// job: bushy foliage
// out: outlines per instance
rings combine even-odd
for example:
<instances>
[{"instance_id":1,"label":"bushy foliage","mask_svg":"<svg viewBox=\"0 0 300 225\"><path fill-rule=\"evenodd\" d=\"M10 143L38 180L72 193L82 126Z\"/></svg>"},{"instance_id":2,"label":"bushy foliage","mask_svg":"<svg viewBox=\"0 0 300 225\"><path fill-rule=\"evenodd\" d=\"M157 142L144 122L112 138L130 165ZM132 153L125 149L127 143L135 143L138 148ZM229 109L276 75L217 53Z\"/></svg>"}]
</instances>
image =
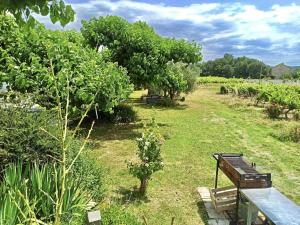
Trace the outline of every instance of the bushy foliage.
<instances>
[{"instance_id":1,"label":"bushy foliage","mask_svg":"<svg viewBox=\"0 0 300 225\"><path fill-rule=\"evenodd\" d=\"M184 76L183 69L181 65L177 63L169 62L167 66L166 72L161 76L159 78L159 87L163 90L164 94L164 96L169 96L172 100L176 97L180 95L180 93L184 91L188 88L187 83L187 82L184 78Z\"/></svg>"},{"instance_id":2,"label":"bushy foliage","mask_svg":"<svg viewBox=\"0 0 300 225\"><path fill-rule=\"evenodd\" d=\"M131 174L139 179L141 183L140 188L140 194L143 195L146 193L147 186L150 179L153 173L157 171L162 170L164 165L162 160L160 148L162 140L161 137L157 131L157 126L154 119L152 119L151 123L146 127L141 137L137 139L138 150L137 154L140 160L140 163L135 163L129 162L128 167Z\"/></svg>"},{"instance_id":3,"label":"bushy foliage","mask_svg":"<svg viewBox=\"0 0 300 225\"><path fill-rule=\"evenodd\" d=\"M244 78L252 78L257 79L265 77L271 77L271 67L266 65L262 62L258 60L245 57L239 57L235 58L229 54L225 54L223 58L220 58L203 63L202 74L205 76L217 76L231 78L231 77Z\"/></svg>"},{"instance_id":4,"label":"bushy foliage","mask_svg":"<svg viewBox=\"0 0 300 225\"><path fill-rule=\"evenodd\" d=\"M94 201L100 201L104 196L105 189L104 187L105 169L100 166L98 160L90 155L88 151L87 151L83 153L82 153L74 165L71 172L72 176L72 178L78 182L81 189L87 191L89 195L93 200Z\"/></svg>"},{"instance_id":5,"label":"bushy foliage","mask_svg":"<svg viewBox=\"0 0 300 225\"><path fill-rule=\"evenodd\" d=\"M51 137L40 128L46 128L54 134L57 134L57 128L56 117L50 112L44 111L38 112L32 111L28 108L12 107L7 108L0 108L0 163L2 168L8 163L20 160L24 162L35 162L46 163L60 158L59 144L55 139Z\"/></svg>"},{"instance_id":6,"label":"bushy foliage","mask_svg":"<svg viewBox=\"0 0 300 225\"><path fill-rule=\"evenodd\" d=\"M273 104L270 105L266 107L266 112L269 118L271 119L275 119L279 118L282 113L282 109L279 105Z\"/></svg>"},{"instance_id":7,"label":"bushy foliage","mask_svg":"<svg viewBox=\"0 0 300 225\"><path fill-rule=\"evenodd\" d=\"M0 184L0 224L10 225L21 224L41 224L40 221L51 224L50 223L54 221L55 210L56 204L56 200L61 192L60 187L61 177L60 167L56 165L48 165L38 166L37 164L33 165L28 165L24 167L23 163L9 164L5 169L3 179ZM87 193L79 188L79 184L78 181L71 179L66 179L66 193L64 196L62 208L63 213L62 224L77 224L78 220L82 220L85 208L89 200Z\"/></svg>"},{"instance_id":8,"label":"bushy foliage","mask_svg":"<svg viewBox=\"0 0 300 225\"><path fill-rule=\"evenodd\" d=\"M115 205L114 205L107 208L102 211L102 221L101 221L103 225L112 225L110 224L117 225L140 225L144 224L140 222L136 217L122 209L121 206Z\"/></svg>"},{"instance_id":9,"label":"bushy foliage","mask_svg":"<svg viewBox=\"0 0 300 225\"><path fill-rule=\"evenodd\" d=\"M297 114L297 112L300 108L300 86L286 85L266 84L244 83L242 84L224 84L221 88L221 90L224 94L229 93L244 97L254 97L257 102L267 103L267 109L268 115L272 118L277 118L284 113L286 120L288 117L288 113L292 112Z\"/></svg>"},{"instance_id":10,"label":"bushy foliage","mask_svg":"<svg viewBox=\"0 0 300 225\"><path fill-rule=\"evenodd\" d=\"M113 112L108 115L110 121L114 123L130 123L136 121L137 117L137 113L136 112L133 108L132 106L125 104L121 104L113 108Z\"/></svg>"},{"instance_id":11,"label":"bushy foliage","mask_svg":"<svg viewBox=\"0 0 300 225\"><path fill-rule=\"evenodd\" d=\"M108 47L111 51L111 60L127 68L131 81L137 88L142 87L147 88L157 82L157 78L166 71L166 63L173 60L177 62L181 61L187 63L198 63L202 58L200 51L200 47L195 43L191 43L184 40L169 39L161 37L150 27L144 22L139 22L131 23L117 16L106 16L104 17L94 18L89 21L83 21L83 25L81 30L86 42L89 46L98 50L100 46Z\"/></svg>"},{"instance_id":12,"label":"bushy foliage","mask_svg":"<svg viewBox=\"0 0 300 225\"><path fill-rule=\"evenodd\" d=\"M2 57L1 61L2 71L0 82L8 82L10 89L22 92L36 92L40 97L38 103L48 108L52 108L55 104L56 90L58 92L61 99L66 99L67 87L70 91L70 99L71 112L75 115L81 112L93 99L95 107L99 110L108 111L128 97L132 90L126 70L111 62L107 62L103 59L102 55L89 48L85 48L82 44L82 39L81 35L73 31L51 31L39 26L34 29L28 30L18 30L14 22L4 16L0 16L0 24L9 20L10 29L0 41L0 46L6 45L2 50ZM6 38L14 35L20 38L11 46ZM66 105L65 100L61 104ZM69 87L65 84L69 82Z\"/></svg>"},{"instance_id":13,"label":"bushy foliage","mask_svg":"<svg viewBox=\"0 0 300 225\"><path fill-rule=\"evenodd\" d=\"M32 14L39 14L43 16L50 15L50 18L53 23L59 22L63 26L70 22L74 20L75 13L70 5L65 5L64 0L44 0L40 1L32 0L21 0L15 1L5 0L1 1L0 8L0 13L5 13L9 12L15 17L18 24L25 24L30 26L34 26L35 22L36 22Z\"/></svg>"},{"instance_id":14,"label":"bushy foliage","mask_svg":"<svg viewBox=\"0 0 300 225\"><path fill-rule=\"evenodd\" d=\"M167 67L164 73L158 78L158 82L157 89L163 91L165 97L168 96L172 100L177 97L179 97L181 92L187 93L191 92L195 89L197 82L196 84L196 79L197 73L194 68L193 66L180 62L175 63L172 61L167 63Z\"/></svg>"},{"instance_id":15,"label":"bushy foliage","mask_svg":"<svg viewBox=\"0 0 300 225\"><path fill-rule=\"evenodd\" d=\"M243 83L244 81L243 79L237 78L232 78L218 77L212 76L208 76L206 77L198 77L197 79L197 83L201 85L204 84L219 84L236 83Z\"/></svg>"}]
</instances>

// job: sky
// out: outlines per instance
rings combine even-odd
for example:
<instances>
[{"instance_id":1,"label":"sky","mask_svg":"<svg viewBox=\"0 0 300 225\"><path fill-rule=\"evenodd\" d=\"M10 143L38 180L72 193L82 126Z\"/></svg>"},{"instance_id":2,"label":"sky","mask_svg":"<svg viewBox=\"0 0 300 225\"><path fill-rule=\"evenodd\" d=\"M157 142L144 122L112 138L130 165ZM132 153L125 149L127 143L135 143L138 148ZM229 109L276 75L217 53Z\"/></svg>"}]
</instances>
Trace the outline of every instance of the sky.
<instances>
[{"instance_id":1,"label":"sky","mask_svg":"<svg viewBox=\"0 0 300 225\"><path fill-rule=\"evenodd\" d=\"M235 1L225 0L221 1L215 0L189 0L177 1L143 0L139 1L127 0L66 0L67 3L71 4L76 13L76 20L68 25L63 29L67 29L73 28L80 30L81 24L81 20L87 20L93 17L109 15L118 15L132 22L140 20L145 21L154 28L157 33L163 36L181 38L198 42L202 47L202 52L205 60L210 60L216 58L221 57L226 53L230 53L237 57L243 55L261 60L270 65L275 65L283 62L284 63L291 66L300 66L300 0L295 1L283 0L251 0ZM57 29L62 29L59 24L52 25L48 18L39 17L38 19L45 24L48 28Z\"/></svg>"}]
</instances>

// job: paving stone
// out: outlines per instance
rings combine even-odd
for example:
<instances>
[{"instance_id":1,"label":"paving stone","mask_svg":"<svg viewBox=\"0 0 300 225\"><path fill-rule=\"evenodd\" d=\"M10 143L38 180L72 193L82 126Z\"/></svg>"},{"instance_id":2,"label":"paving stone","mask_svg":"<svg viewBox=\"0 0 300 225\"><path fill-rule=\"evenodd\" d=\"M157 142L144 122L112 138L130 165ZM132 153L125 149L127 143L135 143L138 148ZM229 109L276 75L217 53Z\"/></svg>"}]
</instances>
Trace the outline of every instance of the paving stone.
<instances>
[{"instance_id":1,"label":"paving stone","mask_svg":"<svg viewBox=\"0 0 300 225\"><path fill-rule=\"evenodd\" d=\"M197 190L200 195L200 196L203 200L207 200L210 199L210 193L208 188L206 187L199 187Z\"/></svg>"},{"instance_id":2,"label":"paving stone","mask_svg":"<svg viewBox=\"0 0 300 225\"><path fill-rule=\"evenodd\" d=\"M205 208L208 209L214 209L214 204L213 206L212 202L204 202Z\"/></svg>"},{"instance_id":3,"label":"paving stone","mask_svg":"<svg viewBox=\"0 0 300 225\"><path fill-rule=\"evenodd\" d=\"M209 219L211 220L208 220L208 225L218 225L217 221L213 219Z\"/></svg>"},{"instance_id":4,"label":"paving stone","mask_svg":"<svg viewBox=\"0 0 300 225\"><path fill-rule=\"evenodd\" d=\"M226 217L224 213L218 213L214 208L212 209L206 209L207 213L209 217L209 218L214 219L226 219Z\"/></svg>"},{"instance_id":5,"label":"paving stone","mask_svg":"<svg viewBox=\"0 0 300 225\"><path fill-rule=\"evenodd\" d=\"M210 225L229 225L230 223L228 219L226 219L227 217L224 213L220 213L216 211L212 203L210 195L209 188L205 187L198 187L197 190L203 202L204 202L205 208L209 218L208 223Z\"/></svg>"},{"instance_id":6,"label":"paving stone","mask_svg":"<svg viewBox=\"0 0 300 225\"><path fill-rule=\"evenodd\" d=\"M223 220L217 220L217 224L220 225L230 225L230 221L226 219L221 219Z\"/></svg>"}]
</instances>

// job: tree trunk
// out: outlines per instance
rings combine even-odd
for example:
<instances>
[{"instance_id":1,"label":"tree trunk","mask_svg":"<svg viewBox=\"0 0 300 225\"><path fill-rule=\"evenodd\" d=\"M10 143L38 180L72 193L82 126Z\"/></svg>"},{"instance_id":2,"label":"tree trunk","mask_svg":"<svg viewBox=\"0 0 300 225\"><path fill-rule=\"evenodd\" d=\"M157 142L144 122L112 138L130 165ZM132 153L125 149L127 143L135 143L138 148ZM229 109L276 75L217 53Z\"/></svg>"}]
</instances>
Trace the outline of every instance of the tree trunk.
<instances>
[{"instance_id":1,"label":"tree trunk","mask_svg":"<svg viewBox=\"0 0 300 225\"><path fill-rule=\"evenodd\" d=\"M292 109L288 109L285 113L285 119L288 119L288 114L291 110Z\"/></svg>"},{"instance_id":2,"label":"tree trunk","mask_svg":"<svg viewBox=\"0 0 300 225\"><path fill-rule=\"evenodd\" d=\"M175 96L174 92L170 90L169 93L171 101L172 100L173 100Z\"/></svg>"},{"instance_id":3,"label":"tree trunk","mask_svg":"<svg viewBox=\"0 0 300 225\"><path fill-rule=\"evenodd\" d=\"M147 178L142 178L141 181L140 187L139 191L142 196L144 196L145 195L147 190L148 180Z\"/></svg>"}]
</instances>

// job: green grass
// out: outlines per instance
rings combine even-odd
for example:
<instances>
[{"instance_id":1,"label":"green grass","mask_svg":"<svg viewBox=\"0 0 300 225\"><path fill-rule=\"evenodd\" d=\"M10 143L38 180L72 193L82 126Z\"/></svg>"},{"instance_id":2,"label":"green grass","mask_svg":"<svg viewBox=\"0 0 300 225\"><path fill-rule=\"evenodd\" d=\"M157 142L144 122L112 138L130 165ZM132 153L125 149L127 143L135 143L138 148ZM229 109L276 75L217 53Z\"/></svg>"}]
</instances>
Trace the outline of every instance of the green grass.
<instances>
[{"instance_id":1,"label":"green grass","mask_svg":"<svg viewBox=\"0 0 300 225\"><path fill-rule=\"evenodd\" d=\"M242 152L247 156L248 160L256 162L258 167L262 171L272 173L274 185L287 196L300 203L300 152L299 144L287 142L281 142L275 138L271 134L280 128L279 124L291 122L273 121L266 118L262 110L252 107L246 107L242 100L235 100L230 97L217 94L218 86L202 87L187 97L185 102L175 108L162 108L158 107L154 109L139 102L138 98L142 92L135 92L131 101L141 121L128 125L107 125L99 124L94 131L93 138L96 147L93 153L102 165L109 168L107 190L107 201L120 202L131 212L140 217L145 216L148 221L149 225L170 224L171 218L175 216L175 224L187 224L191 225L204 224L205 216L196 188L200 186L212 187L214 182L215 162L212 157L213 152ZM150 182L147 199L137 200L134 196L132 190L139 185L138 180L129 175L125 161L135 158L136 147L134 139L139 135L143 123L150 119L154 114L160 126L161 133L167 138L162 148L162 153L165 164L165 169L155 174ZM229 184L223 175L220 181L222 185Z\"/></svg>"}]
</instances>

